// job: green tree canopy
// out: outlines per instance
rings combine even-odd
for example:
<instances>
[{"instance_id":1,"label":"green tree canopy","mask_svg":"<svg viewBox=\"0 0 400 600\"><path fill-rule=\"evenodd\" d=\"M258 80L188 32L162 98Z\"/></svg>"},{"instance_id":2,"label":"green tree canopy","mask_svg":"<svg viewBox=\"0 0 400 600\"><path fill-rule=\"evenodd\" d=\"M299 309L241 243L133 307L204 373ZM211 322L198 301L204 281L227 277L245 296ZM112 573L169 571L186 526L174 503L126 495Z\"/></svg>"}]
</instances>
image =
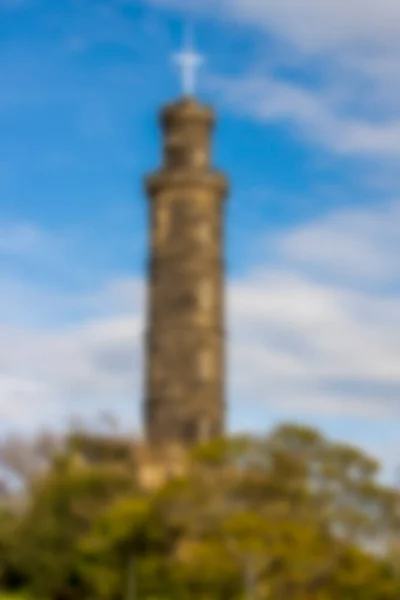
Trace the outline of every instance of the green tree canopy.
<instances>
[{"instance_id":1,"label":"green tree canopy","mask_svg":"<svg viewBox=\"0 0 400 600\"><path fill-rule=\"evenodd\" d=\"M27 590L38 600L123 600L135 592L137 598L181 599L206 598L237 600L246 597L260 599L373 600L397 600L400 594L400 571L398 563L399 516L399 491L379 483L379 464L357 448L332 442L313 429L285 424L262 438L238 437L217 440L193 449L184 475L169 480L155 490L143 488L138 478L132 442L116 433L102 435L80 431L67 436L48 460L46 468L37 470L26 482L25 502L17 507L4 503L0 518L0 581L3 588Z\"/></svg>"}]
</instances>

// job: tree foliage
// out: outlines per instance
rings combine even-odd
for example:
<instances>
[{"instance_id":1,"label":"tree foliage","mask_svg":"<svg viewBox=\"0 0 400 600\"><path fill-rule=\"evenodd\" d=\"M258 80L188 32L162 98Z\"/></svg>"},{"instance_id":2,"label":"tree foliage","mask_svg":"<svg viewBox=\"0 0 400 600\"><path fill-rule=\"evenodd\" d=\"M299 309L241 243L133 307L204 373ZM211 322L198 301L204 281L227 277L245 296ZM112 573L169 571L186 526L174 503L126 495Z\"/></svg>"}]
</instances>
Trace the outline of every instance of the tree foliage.
<instances>
[{"instance_id":1,"label":"tree foliage","mask_svg":"<svg viewBox=\"0 0 400 600\"><path fill-rule=\"evenodd\" d=\"M400 597L400 576L398 544L400 524L399 491L379 483L379 464L355 447L332 443L313 429L285 424L263 438L240 437L214 441L196 448L192 454L185 475L169 480L156 490L145 489L139 484L131 441L116 433L99 435L75 431L47 451L45 468L29 468L29 476L25 476L24 502L12 502L5 494L0 513L0 584L5 590L27 592L42 600L121 600L126 598L238 600L242 598L310 600L393 600ZM20 458L16 463L20 473L24 472Z\"/></svg>"}]
</instances>

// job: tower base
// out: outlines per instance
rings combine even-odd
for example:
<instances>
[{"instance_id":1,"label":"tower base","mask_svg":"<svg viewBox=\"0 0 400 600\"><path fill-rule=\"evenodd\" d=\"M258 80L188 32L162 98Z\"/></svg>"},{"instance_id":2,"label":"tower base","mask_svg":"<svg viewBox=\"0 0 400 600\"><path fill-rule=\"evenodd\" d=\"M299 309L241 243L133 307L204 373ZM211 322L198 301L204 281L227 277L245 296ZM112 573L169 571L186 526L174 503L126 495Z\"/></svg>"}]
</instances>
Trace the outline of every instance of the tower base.
<instances>
[{"instance_id":1,"label":"tower base","mask_svg":"<svg viewBox=\"0 0 400 600\"><path fill-rule=\"evenodd\" d=\"M152 447L148 444L144 443L136 446L135 451L135 468L139 485L144 489L150 490L154 490L162 486L170 480L177 478L182 477L186 474L188 466L188 454L185 449L176 445L172 445L167 447L157 448Z\"/></svg>"}]
</instances>

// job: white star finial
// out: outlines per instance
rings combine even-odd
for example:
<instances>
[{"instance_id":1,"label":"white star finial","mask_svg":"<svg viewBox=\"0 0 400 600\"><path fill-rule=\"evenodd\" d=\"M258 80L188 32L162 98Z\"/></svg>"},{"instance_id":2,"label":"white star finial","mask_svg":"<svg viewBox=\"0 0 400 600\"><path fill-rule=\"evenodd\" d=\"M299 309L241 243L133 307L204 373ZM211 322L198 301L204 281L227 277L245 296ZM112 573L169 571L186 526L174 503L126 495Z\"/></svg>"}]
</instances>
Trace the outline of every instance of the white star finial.
<instances>
[{"instance_id":1,"label":"white star finial","mask_svg":"<svg viewBox=\"0 0 400 600\"><path fill-rule=\"evenodd\" d=\"M190 96L194 94L195 90L196 76L196 69L198 69L204 61L202 56L198 54L193 50L191 37L189 29L187 27L186 34L185 46L182 51L174 55L174 60L181 70L183 91L186 96Z\"/></svg>"}]
</instances>

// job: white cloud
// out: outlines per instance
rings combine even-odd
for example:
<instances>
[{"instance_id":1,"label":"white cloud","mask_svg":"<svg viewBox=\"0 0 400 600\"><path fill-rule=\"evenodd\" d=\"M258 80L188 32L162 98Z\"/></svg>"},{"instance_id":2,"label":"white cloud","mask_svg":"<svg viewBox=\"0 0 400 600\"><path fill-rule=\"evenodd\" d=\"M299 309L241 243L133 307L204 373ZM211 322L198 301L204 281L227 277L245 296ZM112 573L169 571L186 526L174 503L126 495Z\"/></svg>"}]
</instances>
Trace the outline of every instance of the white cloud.
<instances>
[{"instance_id":1,"label":"white cloud","mask_svg":"<svg viewBox=\"0 0 400 600\"><path fill-rule=\"evenodd\" d=\"M383 0L379 4L373 0L353 0L349 2L342 0L335 1L303 0L299 2L295 0L282 0L278 3L271 0L234 0L234 2L222 2L226 10L233 11L239 19L272 28L304 49L312 51L329 49L338 46L350 48L356 43L372 43L376 45L390 47L399 47L398 34L399 30L400 8L397 0Z\"/></svg>"},{"instance_id":2,"label":"white cloud","mask_svg":"<svg viewBox=\"0 0 400 600\"><path fill-rule=\"evenodd\" d=\"M306 138L340 154L372 154L393 156L400 154L400 117L384 122L373 122L346 114L335 98L319 90L313 90L266 75L246 75L232 79L221 77L214 77L210 79L209 85L218 95L225 106L263 122L280 122L289 126Z\"/></svg>"},{"instance_id":3,"label":"white cloud","mask_svg":"<svg viewBox=\"0 0 400 600\"><path fill-rule=\"evenodd\" d=\"M399 411L400 371L398 366L400 357L399 322L388 322L385 314L386 300L378 297L372 299L368 296L317 284L303 275L298 277L282 272L278 276L266 277L261 281L259 275L232 289L231 322L235 324L232 346L232 369L245 397L259 398L263 401L270 398L272 408L277 398L280 405L322 414L326 411L345 412L361 415L390 410L395 414ZM396 298L396 308L400 312L400 298ZM273 390L273 394L262 393L262 389ZM387 390L396 390L397 395Z\"/></svg>"},{"instance_id":4,"label":"white cloud","mask_svg":"<svg viewBox=\"0 0 400 600\"><path fill-rule=\"evenodd\" d=\"M302 265L310 269L316 269L321 273L327 273L330 278L334 276L355 283L388 283L400 280L400 267L397 257L400 250L400 202L394 201L389 203L385 202L378 206L367 209L344 209L322 220L288 232L275 243L277 251L283 261L294 266Z\"/></svg>"},{"instance_id":5,"label":"white cloud","mask_svg":"<svg viewBox=\"0 0 400 600\"><path fill-rule=\"evenodd\" d=\"M2 416L2 423L11 426L26 427L28 422L31 428L44 423L58 423L61 419L76 413L96 413L107 407L111 410L123 399L131 403L138 392L141 368L140 353L142 324L138 316L120 314L67 327L44 331L1 326L2 345L0 349L0 412Z\"/></svg>"},{"instance_id":6,"label":"white cloud","mask_svg":"<svg viewBox=\"0 0 400 600\"><path fill-rule=\"evenodd\" d=\"M344 0L326 0L322 2L318 0L282 0L278 2L271 0L194 0L188 5L182 0L148 0L148 3L163 7L184 8L197 12L206 12L271 30L308 51L320 51L340 46L350 49L356 44L371 43L375 46L389 48L400 47L399 36L400 6L396 0L382 0L379 4L373 0L353 0L349 3Z\"/></svg>"}]
</instances>

